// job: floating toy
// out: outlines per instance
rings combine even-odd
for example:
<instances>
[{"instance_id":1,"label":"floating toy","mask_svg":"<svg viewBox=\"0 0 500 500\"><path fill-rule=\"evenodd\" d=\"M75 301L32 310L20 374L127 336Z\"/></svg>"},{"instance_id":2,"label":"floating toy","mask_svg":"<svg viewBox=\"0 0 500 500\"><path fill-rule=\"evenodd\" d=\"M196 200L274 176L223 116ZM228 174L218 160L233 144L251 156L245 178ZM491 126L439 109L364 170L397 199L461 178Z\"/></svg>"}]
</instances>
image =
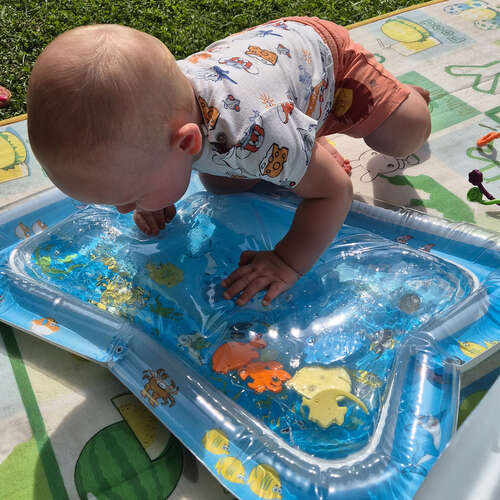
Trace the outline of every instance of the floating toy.
<instances>
[{"instance_id":1,"label":"floating toy","mask_svg":"<svg viewBox=\"0 0 500 500\"><path fill-rule=\"evenodd\" d=\"M248 383L248 387L252 389L257 393L261 393L267 390L276 393L280 392L282 389L282 383L290 379L291 378L290 374L283 370L283 365L276 361L262 361L248 364L239 370L238 374L242 380L246 380L249 377L253 380Z\"/></svg>"},{"instance_id":2,"label":"floating toy","mask_svg":"<svg viewBox=\"0 0 500 500\"><path fill-rule=\"evenodd\" d=\"M230 371L240 369L259 357L258 349L262 349L266 347L266 342L261 338L259 337L247 343L237 342L236 341L223 344L217 349L212 358L212 367L215 372L220 373L227 373Z\"/></svg>"}]
</instances>

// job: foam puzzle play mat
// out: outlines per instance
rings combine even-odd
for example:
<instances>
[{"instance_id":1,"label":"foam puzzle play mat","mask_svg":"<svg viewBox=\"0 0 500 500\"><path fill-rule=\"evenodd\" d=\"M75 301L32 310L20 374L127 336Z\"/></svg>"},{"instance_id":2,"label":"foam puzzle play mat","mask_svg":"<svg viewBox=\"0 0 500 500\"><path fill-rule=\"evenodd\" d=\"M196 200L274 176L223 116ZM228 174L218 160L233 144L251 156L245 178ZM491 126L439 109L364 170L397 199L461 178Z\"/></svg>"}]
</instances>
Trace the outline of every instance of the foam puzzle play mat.
<instances>
[{"instance_id":1,"label":"foam puzzle play mat","mask_svg":"<svg viewBox=\"0 0 500 500\"><path fill-rule=\"evenodd\" d=\"M223 298L220 281L237 267L241 251L271 249L288 230L299 199L281 188L265 186L246 194L217 196L206 193L195 173L171 223L154 238L139 232L130 214L119 214L114 208L81 204L64 196L52 186L31 153L24 120L7 123L0 128L0 190L4 207L0 212L0 321L22 331L16 339L0 331L0 355L4 344L10 365L0 364L6 387L18 386L22 394L6 393L13 409L25 405L35 430L34 406L19 364L42 347L25 340L39 339L58 348L37 358L44 376L64 357L69 368L94 380L91 367L99 364L116 384L108 391L95 382L91 389L62 380L98 400L102 389L106 400L73 416L74 426L47 439L34 434L17 443L8 408L4 410L6 448L0 450L0 479L14 475L27 442L34 448L37 484L46 484L47 498L231 499L397 499L447 496L443 478L452 476L461 492L473 491L479 474L473 463L487 471L495 459L474 448L474 442L496 442L500 364L500 181L498 151L500 147L499 88L500 6L491 1L447 1L404 12L355 28L351 34L403 81L427 87L431 93L432 134L426 146L406 159L393 159L367 150L361 141L335 135L328 139L350 160L356 198L341 231L310 272L266 307L261 306L262 292L242 308ZM79 391L56 400L60 388L37 400L48 428L64 427L61 408ZM187 449L200 461L217 481L188 471ZM460 436L467 436L468 447L447 453ZM474 454L467 470L453 468L470 452ZM43 393L27 360L33 393ZM91 361L85 369L70 353ZM56 453L43 447L52 442Z\"/></svg>"}]
</instances>

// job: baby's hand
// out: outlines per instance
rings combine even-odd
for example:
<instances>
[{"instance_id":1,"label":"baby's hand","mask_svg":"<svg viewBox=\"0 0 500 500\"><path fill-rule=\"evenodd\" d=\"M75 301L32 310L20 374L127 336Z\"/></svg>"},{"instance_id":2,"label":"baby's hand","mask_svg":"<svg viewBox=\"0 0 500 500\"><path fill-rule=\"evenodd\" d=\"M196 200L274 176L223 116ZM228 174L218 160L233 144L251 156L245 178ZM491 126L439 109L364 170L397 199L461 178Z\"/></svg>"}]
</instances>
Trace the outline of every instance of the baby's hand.
<instances>
[{"instance_id":1,"label":"baby's hand","mask_svg":"<svg viewBox=\"0 0 500 500\"><path fill-rule=\"evenodd\" d=\"M295 270L290 267L273 251L246 251L241 254L240 258L239 267L221 283L223 287L228 289L224 292L225 299L231 299L241 292L241 294L236 301L236 304L240 306L244 305L259 292L267 288L267 292L262 302L265 307L277 296L284 291L288 289L298 280L300 276Z\"/></svg>"},{"instance_id":2,"label":"baby's hand","mask_svg":"<svg viewBox=\"0 0 500 500\"><path fill-rule=\"evenodd\" d=\"M174 205L172 205L157 211L146 211L135 209L133 217L134 221L140 230L147 235L157 235L159 231L165 228L165 224L170 222L176 216L176 209ZM120 213L126 213L130 211L127 206L120 206L116 207Z\"/></svg>"}]
</instances>

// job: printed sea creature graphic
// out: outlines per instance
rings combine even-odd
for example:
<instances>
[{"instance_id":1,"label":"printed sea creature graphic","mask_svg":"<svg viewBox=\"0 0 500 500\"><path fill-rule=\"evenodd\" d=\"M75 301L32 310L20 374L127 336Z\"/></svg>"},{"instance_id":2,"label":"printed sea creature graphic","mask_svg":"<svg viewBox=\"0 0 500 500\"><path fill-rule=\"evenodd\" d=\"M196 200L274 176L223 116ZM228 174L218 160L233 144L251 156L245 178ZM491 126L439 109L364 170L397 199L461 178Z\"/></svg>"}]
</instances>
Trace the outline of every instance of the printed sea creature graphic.
<instances>
[{"instance_id":1,"label":"printed sea creature graphic","mask_svg":"<svg viewBox=\"0 0 500 500\"><path fill-rule=\"evenodd\" d=\"M496 341L490 342L486 341L484 342L486 346L484 346L475 342L469 341L462 341L464 342L458 340L459 347L463 354L471 358L473 358L479 355L486 350L499 342Z\"/></svg>"},{"instance_id":2,"label":"printed sea creature graphic","mask_svg":"<svg viewBox=\"0 0 500 500\"><path fill-rule=\"evenodd\" d=\"M438 452L441 442L441 420L444 416L444 412L436 416L430 415L421 415L417 416L417 418L419 425L431 434L434 447Z\"/></svg>"},{"instance_id":3,"label":"printed sea creature graphic","mask_svg":"<svg viewBox=\"0 0 500 500\"><path fill-rule=\"evenodd\" d=\"M15 232L16 236L21 239L25 239L29 237L31 234L30 230L24 223L20 222L19 223L16 227Z\"/></svg>"},{"instance_id":4,"label":"printed sea creature graphic","mask_svg":"<svg viewBox=\"0 0 500 500\"><path fill-rule=\"evenodd\" d=\"M59 327L54 319L50 318L42 318L38 319L32 319L30 329L34 333L40 335L46 336L54 333L59 330Z\"/></svg>"},{"instance_id":5,"label":"printed sea creature graphic","mask_svg":"<svg viewBox=\"0 0 500 500\"><path fill-rule=\"evenodd\" d=\"M199 332L196 332L192 334L185 334L178 337L178 342L179 346L186 348L190 357L194 359L198 364L202 364L203 360L201 355L201 351L211 345L208 343L203 335Z\"/></svg>"},{"instance_id":6,"label":"printed sea creature graphic","mask_svg":"<svg viewBox=\"0 0 500 500\"><path fill-rule=\"evenodd\" d=\"M251 470L247 482L252 492L259 497L265 499L282 499L281 482L280 477L274 468L266 464L259 464Z\"/></svg>"},{"instance_id":7,"label":"printed sea creature graphic","mask_svg":"<svg viewBox=\"0 0 500 500\"><path fill-rule=\"evenodd\" d=\"M283 382L290 379L291 375L283 369L283 365L276 361L261 361L248 364L239 370L238 374L242 380L245 380L249 377L253 380L248 383L248 387L252 389L257 393L261 393L267 390L276 393L281 392Z\"/></svg>"},{"instance_id":8,"label":"printed sea creature graphic","mask_svg":"<svg viewBox=\"0 0 500 500\"><path fill-rule=\"evenodd\" d=\"M159 285L163 285L167 287L171 287L176 285L181 282L184 278L184 274L182 270L171 263L156 264L151 261L146 263L146 268L148 272L150 278Z\"/></svg>"},{"instance_id":9,"label":"printed sea creature graphic","mask_svg":"<svg viewBox=\"0 0 500 500\"><path fill-rule=\"evenodd\" d=\"M202 439L202 443L205 449L211 453L216 455L227 454L229 453L229 441L226 435L222 430L218 429L211 429L205 433Z\"/></svg>"},{"instance_id":10,"label":"printed sea creature graphic","mask_svg":"<svg viewBox=\"0 0 500 500\"><path fill-rule=\"evenodd\" d=\"M374 351L377 355L377 359L379 357L387 350L394 349L395 341L393 337L394 333L393 330L385 328L371 336L370 350Z\"/></svg>"},{"instance_id":11,"label":"printed sea creature graphic","mask_svg":"<svg viewBox=\"0 0 500 500\"><path fill-rule=\"evenodd\" d=\"M348 372L354 381L367 385L373 388L379 388L382 384L382 380L373 373L369 371L365 370L348 370Z\"/></svg>"},{"instance_id":12,"label":"printed sea creature graphic","mask_svg":"<svg viewBox=\"0 0 500 500\"><path fill-rule=\"evenodd\" d=\"M215 466L215 471L227 480L234 483L245 484L245 470L243 465L241 461L233 457L229 456L228 457L220 458L217 462Z\"/></svg>"},{"instance_id":13,"label":"printed sea creature graphic","mask_svg":"<svg viewBox=\"0 0 500 500\"><path fill-rule=\"evenodd\" d=\"M178 394L179 388L175 383L173 379L171 379L164 369L161 368L155 371L153 370L144 370L142 378L147 380L141 393L141 395L147 399L151 406L157 406L160 403L165 406L168 402L171 408L175 403L174 395ZM167 380L171 380L169 384L166 383Z\"/></svg>"},{"instance_id":14,"label":"printed sea creature graphic","mask_svg":"<svg viewBox=\"0 0 500 500\"><path fill-rule=\"evenodd\" d=\"M42 221L39 219L32 224L32 228L33 234L36 234L43 231L43 230L47 229L48 226Z\"/></svg>"},{"instance_id":15,"label":"printed sea creature graphic","mask_svg":"<svg viewBox=\"0 0 500 500\"><path fill-rule=\"evenodd\" d=\"M241 368L259 357L258 349L262 349L266 347L266 342L260 337L256 338L247 343L237 342L233 341L222 344L215 352L212 357L212 369L218 373L224 373Z\"/></svg>"}]
</instances>

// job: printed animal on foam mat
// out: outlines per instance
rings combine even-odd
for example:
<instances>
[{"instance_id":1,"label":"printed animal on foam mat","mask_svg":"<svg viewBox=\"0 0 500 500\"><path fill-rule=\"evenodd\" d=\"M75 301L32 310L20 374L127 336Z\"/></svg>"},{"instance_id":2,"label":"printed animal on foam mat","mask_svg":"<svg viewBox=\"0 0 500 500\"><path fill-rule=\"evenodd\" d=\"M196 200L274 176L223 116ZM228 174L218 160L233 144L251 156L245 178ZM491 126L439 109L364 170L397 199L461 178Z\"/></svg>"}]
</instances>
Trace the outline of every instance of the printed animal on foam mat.
<instances>
[{"instance_id":1,"label":"printed animal on foam mat","mask_svg":"<svg viewBox=\"0 0 500 500\"><path fill-rule=\"evenodd\" d=\"M414 22L402 17L396 17L387 21L381 26L381 30L387 37L396 42L387 44L379 39L378 42L383 48L392 49L404 56L410 56L414 54L431 48L442 43L433 37L429 31L424 27Z\"/></svg>"},{"instance_id":2,"label":"printed animal on foam mat","mask_svg":"<svg viewBox=\"0 0 500 500\"><path fill-rule=\"evenodd\" d=\"M54 319L50 318L41 318L37 319L33 319L31 322L30 331L38 335L47 336L52 334L58 331L59 327Z\"/></svg>"},{"instance_id":3,"label":"printed animal on foam mat","mask_svg":"<svg viewBox=\"0 0 500 500\"><path fill-rule=\"evenodd\" d=\"M155 371L151 370L144 370L144 374L142 378L147 380L143 390L141 390L141 395L147 399L152 406L157 406L160 403L165 406L168 402L171 408L175 403L174 396L178 393L179 388L175 383L173 379L171 379L164 369L161 368ZM169 384L166 383L167 380L171 380Z\"/></svg>"},{"instance_id":4,"label":"printed animal on foam mat","mask_svg":"<svg viewBox=\"0 0 500 500\"><path fill-rule=\"evenodd\" d=\"M370 149L360 154L358 158L350 161L352 169L358 171L357 175L363 183L371 182L377 178L386 175L415 166L420 164L420 159L416 154L412 154L405 158L396 158L378 153Z\"/></svg>"},{"instance_id":5,"label":"printed animal on foam mat","mask_svg":"<svg viewBox=\"0 0 500 500\"><path fill-rule=\"evenodd\" d=\"M29 170L26 163L27 153L24 143L18 136L11 132L0 132L0 183L11 181L11 180L21 178L29 175Z\"/></svg>"},{"instance_id":6,"label":"printed animal on foam mat","mask_svg":"<svg viewBox=\"0 0 500 500\"><path fill-rule=\"evenodd\" d=\"M476 0L465 0L467 1L446 5L443 9L443 11L449 14L462 16L473 22L474 26L482 30L493 30L500 27L500 13L485 2Z\"/></svg>"}]
</instances>

